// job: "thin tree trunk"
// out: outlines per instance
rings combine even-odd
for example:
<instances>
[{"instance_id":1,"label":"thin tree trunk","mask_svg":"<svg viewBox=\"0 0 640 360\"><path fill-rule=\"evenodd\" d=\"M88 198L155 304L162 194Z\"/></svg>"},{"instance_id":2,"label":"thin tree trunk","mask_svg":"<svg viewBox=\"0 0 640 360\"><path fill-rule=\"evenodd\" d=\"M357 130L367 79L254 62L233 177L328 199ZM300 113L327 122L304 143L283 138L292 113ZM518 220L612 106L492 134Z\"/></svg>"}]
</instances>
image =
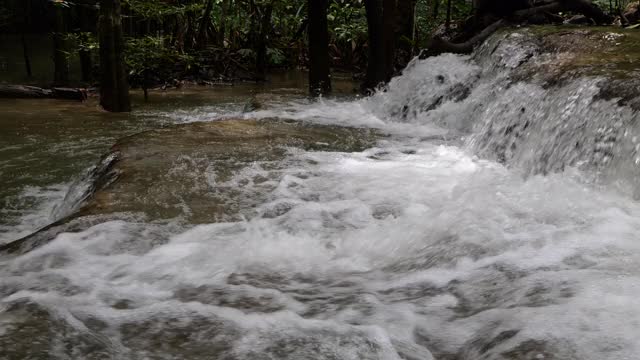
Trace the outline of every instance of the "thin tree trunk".
<instances>
[{"instance_id":1,"label":"thin tree trunk","mask_svg":"<svg viewBox=\"0 0 640 360\"><path fill-rule=\"evenodd\" d=\"M395 71L396 53L396 37L398 33L397 24L397 0L383 0L383 35L384 57L384 82L389 82Z\"/></svg>"},{"instance_id":2,"label":"thin tree trunk","mask_svg":"<svg viewBox=\"0 0 640 360\"><path fill-rule=\"evenodd\" d=\"M314 96L324 95L331 92L329 45L329 38L327 17L328 5L328 0L308 0L309 38L309 55L310 59L309 74L309 81L310 93Z\"/></svg>"},{"instance_id":3,"label":"thin tree trunk","mask_svg":"<svg viewBox=\"0 0 640 360\"><path fill-rule=\"evenodd\" d=\"M194 45L195 31L195 27L194 23L195 21L194 16L192 12L188 12L187 14L186 12L186 22L185 41L184 45L185 49L193 49Z\"/></svg>"},{"instance_id":4,"label":"thin tree trunk","mask_svg":"<svg viewBox=\"0 0 640 360\"><path fill-rule=\"evenodd\" d=\"M446 18L445 27L448 31L450 29L451 17L452 4L452 0L447 0Z\"/></svg>"},{"instance_id":5,"label":"thin tree trunk","mask_svg":"<svg viewBox=\"0 0 640 360\"><path fill-rule=\"evenodd\" d=\"M441 0L433 0L432 16L434 20L438 18L439 16L439 12L440 4Z\"/></svg>"},{"instance_id":6,"label":"thin tree trunk","mask_svg":"<svg viewBox=\"0 0 640 360\"><path fill-rule=\"evenodd\" d=\"M368 36L369 54L365 81L363 84L363 90L369 92L376 89L379 85L385 82L385 71L384 60L385 56L383 38L383 9L381 0L364 0L365 5L368 29Z\"/></svg>"},{"instance_id":7,"label":"thin tree trunk","mask_svg":"<svg viewBox=\"0 0 640 360\"><path fill-rule=\"evenodd\" d=\"M222 6L222 14L219 29L217 42L218 46L222 47L222 49L225 45L226 27L227 19L227 15L229 11L230 5L231 0L224 0Z\"/></svg>"},{"instance_id":8,"label":"thin tree trunk","mask_svg":"<svg viewBox=\"0 0 640 360\"><path fill-rule=\"evenodd\" d=\"M121 13L120 0L100 0L100 7L99 31L100 53L101 76L100 93L100 104L106 110L112 112L129 112L131 108L129 96L129 89L124 61L124 43L121 19Z\"/></svg>"},{"instance_id":9,"label":"thin tree trunk","mask_svg":"<svg viewBox=\"0 0 640 360\"><path fill-rule=\"evenodd\" d=\"M263 11L261 11L260 23L256 47L256 80L262 81L266 80L266 76L268 64L267 57L267 44L268 36L271 26L271 20L273 9L273 2L265 5Z\"/></svg>"},{"instance_id":10,"label":"thin tree trunk","mask_svg":"<svg viewBox=\"0 0 640 360\"><path fill-rule=\"evenodd\" d=\"M200 23L198 31L197 44L197 48L202 49L206 46L207 38L207 31L209 27L210 23L211 14L213 9L213 0L208 0L203 16Z\"/></svg>"},{"instance_id":11,"label":"thin tree trunk","mask_svg":"<svg viewBox=\"0 0 640 360\"><path fill-rule=\"evenodd\" d=\"M25 65L25 69L28 76L30 79L32 76L32 72L31 63L26 40L24 32L21 36L21 40L23 49L23 54Z\"/></svg>"},{"instance_id":12,"label":"thin tree trunk","mask_svg":"<svg viewBox=\"0 0 640 360\"><path fill-rule=\"evenodd\" d=\"M53 37L54 49L54 54L53 58L54 62L54 86L66 86L69 82L69 65L67 53L66 41L64 37L66 32L65 20L64 15L64 11L61 7L55 6L54 9L54 32Z\"/></svg>"},{"instance_id":13,"label":"thin tree trunk","mask_svg":"<svg viewBox=\"0 0 640 360\"><path fill-rule=\"evenodd\" d=\"M401 53L400 55L402 64L400 65L405 66L410 60L414 56L415 33L415 12L417 0L407 0L405 1L398 1L398 12L397 16L398 26L398 36L399 40L398 45L398 49Z\"/></svg>"},{"instance_id":14,"label":"thin tree trunk","mask_svg":"<svg viewBox=\"0 0 640 360\"><path fill-rule=\"evenodd\" d=\"M21 41L23 49L23 56L25 64L25 69L28 76L30 79L32 76L32 71L31 62L29 54L28 47L25 35L31 24L30 14L31 10L30 1L25 1L23 8L23 21L22 28Z\"/></svg>"},{"instance_id":15,"label":"thin tree trunk","mask_svg":"<svg viewBox=\"0 0 640 360\"><path fill-rule=\"evenodd\" d=\"M79 49L79 56L81 68L82 81L88 83L92 82L92 66L91 51L84 49ZM87 41L86 33L91 31L91 26L89 22L91 21L91 14L83 7L78 7L78 13L80 25L80 36L83 41Z\"/></svg>"}]
</instances>

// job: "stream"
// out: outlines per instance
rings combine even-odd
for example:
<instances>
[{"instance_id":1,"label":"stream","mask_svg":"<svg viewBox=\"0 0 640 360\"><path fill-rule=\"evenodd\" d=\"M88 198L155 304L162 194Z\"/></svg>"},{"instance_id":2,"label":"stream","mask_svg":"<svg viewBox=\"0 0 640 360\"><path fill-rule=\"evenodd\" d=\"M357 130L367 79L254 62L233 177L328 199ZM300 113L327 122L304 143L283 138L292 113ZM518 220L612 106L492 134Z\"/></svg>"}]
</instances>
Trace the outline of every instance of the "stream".
<instances>
[{"instance_id":1,"label":"stream","mask_svg":"<svg viewBox=\"0 0 640 360\"><path fill-rule=\"evenodd\" d=\"M481 56L445 55L413 63L383 91L367 99L347 95L311 101L300 90L275 82L269 89L181 90L139 108L132 116L97 113L93 105L38 101L0 102L0 182L0 243L19 238L61 217L60 210L72 182L120 137L175 124L208 121L229 117L249 119L284 118L311 124L371 128L386 134L365 151L345 152L288 148L276 167L259 161L238 170L229 178L220 179L214 174L189 178L189 167L176 167L175 172L213 191L222 186L261 196L239 220L201 224L191 223L184 217L148 220L135 214L123 214L117 219L106 218L80 232L61 233L50 242L24 254L0 256L0 359L431 359L513 359L640 360L640 205L637 201L635 170L625 164L636 164L635 111L598 97L599 78L578 78L552 90L532 83L510 83L511 60L528 57L528 48L503 45L511 59L500 66L487 66ZM255 92L271 94L258 110L242 111ZM587 154L579 144L591 141L599 151ZM162 191L171 191L176 183L158 184ZM614 131L620 139L620 146L609 141ZM589 136L591 128L603 138Z\"/></svg>"}]
</instances>

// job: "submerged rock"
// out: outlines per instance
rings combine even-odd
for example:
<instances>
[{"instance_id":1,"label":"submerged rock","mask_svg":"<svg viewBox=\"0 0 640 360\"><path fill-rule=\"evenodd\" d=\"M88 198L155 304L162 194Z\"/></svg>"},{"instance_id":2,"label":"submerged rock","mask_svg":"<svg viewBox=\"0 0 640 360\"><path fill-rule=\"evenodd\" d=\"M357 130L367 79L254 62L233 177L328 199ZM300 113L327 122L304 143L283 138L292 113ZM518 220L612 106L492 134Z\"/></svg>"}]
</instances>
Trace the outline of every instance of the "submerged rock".
<instances>
[{"instance_id":1,"label":"submerged rock","mask_svg":"<svg viewBox=\"0 0 640 360\"><path fill-rule=\"evenodd\" d=\"M252 216L252 209L266 200L270 189L277 185L277 180L284 175L280 170L288 152L296 149L346 152L361 151L373 145L378 137L375 130L312 125L299 122L275 119L253 120L230 119L218 121L186 124L144 132L119 140L87 178L86 183L74 186L73 203L83 202L78 211L30 236L2 246L0 252L23 252L51 239L61 232L81 230L95 223L97 218L125 216L141 217L148 221L165 220L176 220L192 224L233 221Z\"/></svg>"}]
</instances>

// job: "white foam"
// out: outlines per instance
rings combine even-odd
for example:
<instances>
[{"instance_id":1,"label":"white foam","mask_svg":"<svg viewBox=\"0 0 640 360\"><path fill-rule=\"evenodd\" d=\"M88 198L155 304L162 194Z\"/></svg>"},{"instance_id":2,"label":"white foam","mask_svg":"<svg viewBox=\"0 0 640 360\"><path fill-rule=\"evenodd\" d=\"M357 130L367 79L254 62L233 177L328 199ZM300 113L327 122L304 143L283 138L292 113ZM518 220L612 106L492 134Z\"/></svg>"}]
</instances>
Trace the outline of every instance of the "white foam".
<instances>
[{"instance_id":1,"label":"white foam","mask_svg":"<svg viewBox=\"0 0 640 360\"><path fill-rule=\"evenodd\" d=\"M165 352L178 351L184 358L194 348L222 352L206 355L232 358L425 359L447 356L466 359L498 359L502 357L581 359L635 359L640 351L640 286L640 205L620 194L586 186L579 170L525 179L520 171L473 156L453 143L442 145L432 139L465 133L474 119L494 113L509 104L507 97L479 111L484 101L506 90L478 80L480 70L469 58L449 55L415 63L383 93L351 102L328 99L312 102L298 100L249 114L245 117L285 117L323 124L373 127L397 135L364 152L350 154L291 150L281 169L273 172L255 164L223 182L210 172L198 178L204 190L245 185L244 191L262 191L266 201L255 209L255 216L237 222L200 225L176 234L157 225L129 222L106 222L76 234L61 234L54 241L20 257L0 259L0 289L7 289L0 300L0 327L10 316L9 305L28 300L61 317L74 329L106 337L131 358L171 356ZM595 89L589 86L587 96L568 100L559 117L586 110L576 102L592 100ZM474 86L464 103L455 99L459 86ZM246 181L257 174L268 179L269 187ZM105 324L103 329L92 330L84 324L96 319ZM123 332L126 325L138 325L146 331ZM526 93L531 87L520 85L510 91ZM172 348L171 332L178 331L176 348ZM441 102L436 109L428 110L435 101Z\"/></svg>"},{"instance_id":2,"label":"white foam","mask_svg":"<svg viewBox=\"0 0 640 360\"><path fill-rule=\"evenodd\" d=\"M122 243L147 241L133 223L107 222L79 234L65 234L44 247L12 260L3 260L3 269L15 275L3 281L24 289L2 300L6 303L26 298L58 311L74 311L78 306L108 322L122 322L110 308L117 299L125 299L144 311L137 316L152 317L159 311L170 316L185 305L173 299L180 288L215 288L235 296L258 299L290 315L252 314L250 320L238 312L225 312L225 320L247 330L233 351L245 355L275 342L293 340L311 318L319 324L308 333L347 332L356 338L363 336L381 347L377 358L394 358L392 349L428 353L430 347L415 341L414 332L426 333L439 350L461 350L486 333L488 324L494 324L491 333L517 329L519 334L499 346L509 349L520 341L535 340L564 353L571 349L579 359L602 359L605 350L610 359L632 358L638 351L639 341L633 334L640 332L640 309L635 305L640 289L635 283L640 279L640 244L635 240L640 227L640 207L624 198L591 190L565 176L535 177L525 182L520 175L491 162L475 159L454 147L419 144L411 155L400 151L405 144L389 144L385 147L352 154L295 151L288 161L291 167L271 195L272 201L287 202L292 208L281 216L199 226L171 238L168 243L137 255L118 251ZM340 358L353 358L364 349L355 339L355 348L323 348L327 356L335 350ZM36 283L47 295L29 290ZM41 280L55 275L66 282ZM155 309L148 307L164 303L173 305ZM75 289L76 295L65 295L71 286ZM316 308L315 315L300 317ZM269 331L260 330L266 320ZM270 202L257 211L268 210Z\"/></svg>"},{"instance_id":3,"label":"white foam","mask_svg":"<svg viewBox=\"0 0 640 360\"><path fill-rule=\"evenodd\" d=\"M5 199L0 210L0 214L3 218L3 222L0 225L0 244L19 239L47 225L56 220L55 211L57 207L61 204L69 188L70 184L58 184L44 187L27 186L18 194L9 198Z\"/></svg>"}]
</instances>

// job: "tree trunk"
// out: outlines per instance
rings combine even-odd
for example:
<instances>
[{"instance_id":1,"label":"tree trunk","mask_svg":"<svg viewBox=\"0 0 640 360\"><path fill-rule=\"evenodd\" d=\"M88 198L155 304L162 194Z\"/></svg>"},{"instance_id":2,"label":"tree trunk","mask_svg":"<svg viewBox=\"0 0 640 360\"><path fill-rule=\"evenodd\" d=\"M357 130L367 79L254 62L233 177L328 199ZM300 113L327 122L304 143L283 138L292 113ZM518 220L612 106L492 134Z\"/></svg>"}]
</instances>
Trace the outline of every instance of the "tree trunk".
<instances>
[{"instance_id":1,"label":"tree trunk","mask_svg":"<svg viewBox=\"0 0 640 360\"><path fill-rule=\"evenodd\" d=\"M25 64L25 68L28 78L32 77L32 71L31 62L29 54L27 42L25 36L25 34L30 27L31 23L30 18L30 12L31 10L30 1L25 1L23 7L23 20L22 29L21 40L23 51L23 56Z\"/></svg>"},{"instance_id":2,"label":"tree trunk","mask_svg":"<svg viewBox=\"0 0 640 360\"><path fill-rule=\"evenodd\" d=\"M185 29L183 25L183 17L177 14L176 13L174 21L175 27L175 36L174 34L176 48L181 52L184 52L185 48Z\"/></svg>"},{"instance_id":3,"label":"tree trunk","mask_svg":"<svg viewBox=\"0 0 640 360\"><path fill-rule=\"evenodd\" d=\"M91 51L84 49L80 49L78 53L80 61L82 81L86 83L90 83L93 79L92 72L92 64ZM92 28L90 22L92 18L92 14L83 7L79 7L78 11L80 30L81 34L80 35L81 41L85 41L85 42L89 40L85 33L91 32Z\"/></svg>"},{"instance_id":4,"label":"tree trunk","mask_svg":"<svg viewBox=\"0 0 640 360\"><path fill-rule=\"evenodd\" d=\"M441 0L433 0L432 11L432 16L435 21L439 16L439 9Z\"/></svg>"},{"instance_id":5,"label":"tree trunk","mask_svg":"<svg viewBox=\"0 0 640 360\"><path fill-rule=\"evenodd\" d=\"M447 0L446 18L445 27L448 31L450 29L451 17L452 4L452 0Z\"/></svg>"},{"instance_id":6,"label":"tree trunk","mask_svg":"<svg viewBox=\"0 0 640 360\"><path fill-rule=\"evenodd\" d=\"M198 31L197 44L197 49L202 49L206 46L207 40L207 31L209 27L210 23L211 14L213 7L213 0L208 0Z\"/></svg>"},{"instance_id":7,"label":"tree trunk","mask_svg":"<svg viewBox=\"0 0 640 360\"><path fill-rule=\"evenodd\" d=\"M23 31L23 33L21 36L21 40L23 49L23 56L25 64L25 68L28 78L32 77L32 71L30 58L29 54L26 39Z\"/></svg>"},{"instance_id":8,"label":"tree trunk","mask_svg":"<svg viewBox=\"0 0 640 360\"><path fill-rule=\"evenodd\" d=\"M369 92L376 89L379 85L385 82L385 69L384 60L385 56L383 38L383 11L382 0L365 0L365 5L368 29L368 36L369 54L365 81L363 84L363 90Z\"/></svg>"},{"instance_id":9,"label":"tree trunk","mask_svg":"<svg viewBox=\"0 0 640 360\"><path fill-rule=\"evenodd\" d=\"M308 14L309 24L308 28L309 34L309 55L310 59L309 74L309 81L310 93L314 96L325 95L331 91L329 45L329 38L327 17L328 5L328 0L308 0Z\"/></svg>"},{"instance_id":10,"label":"tree trunk","mask_svg":"<svg viewBox=\"0 0 640 360\"><path fill-rule=\"evenodd\" d=\"M66 86L69 82L69 63L67 53L67 49L65 37L66 29L64 9L58 6L54 6L54 33L53 35L54 51L53 59L54 63L54 85L59 86Z\"/></svg>"},{"instance_id":11,"label":"tree trunk","mask_svg":"<svg viewBox=\"0 0 640 360\"><path fill-rule=\"evenodd\" d=\"M100 0L100 7L99 31L101 76L100 91L100 104L106 110L112 112L129 112L131 108L129 96L129 89L124 61L124 42L122 30L120 0Z\"/></svg>"},{"instance_id":12,"label":"tree trunk","mask_svg":"<svg viewBox=\"0 0 640 360\"><path fill-rule=\"evenodd\" d=\"M218 46L222 48L224 48L225 43L227 16L230 6L230 1L232 0L223 0L222 9L222 14L219 29L217 41Z\"/></svg>"},{"instance_id":13,"label":"tree trunk","mask_svg":"<svg viewBox=\"0 0 640 360\"><path fill-rule=\"evenodd\" d=\"M185 14L186 16L186 21L185 40L184 45L185 49L193 49L194 45L195 35L195 24L194 26L195 19L193 13L190 11Z\"/></svg>"},{"instance_id":14,"label":"tree trunk","mask_svg":"<svg viewBox=\"0 0 640 360\"><path fill-rule=\"evenodd\" d=\"M384 58L384 81L385 83L389 82L395 71L396 55L396 39L398 32L397 23L397 4L398 0L383 0L383 36Z\"/></svg>"},{"instance_id":15,"label":"tree trunk","mask_svg":"<svg viewBox=\"0 0 640 360\"><path fill-rule=\"evenodd\" d=\"M260 15L260 22L257 37L257 43L255 44L256 54L256 80L262 81L266 80L266 75L268 66L267 53L267 45L268 35L271 29L271 20L273 9L273 2L265 5L264 8L258 11Z\"/></svg>"},{"instance_id":16,"label":"tree trunk","mask_svg":"<svg viewBox=\"0 0 640 360\"><path fill-rule=\"evenodd\" d=\"M415 35L415 12L417 0L409 0L405 1L398 1L398 12L397 16L398 20L398 35L399 39L398 46L399 55L402 67L406 66L413 56L414 55Z\"/></svg>"}]
</instances>

